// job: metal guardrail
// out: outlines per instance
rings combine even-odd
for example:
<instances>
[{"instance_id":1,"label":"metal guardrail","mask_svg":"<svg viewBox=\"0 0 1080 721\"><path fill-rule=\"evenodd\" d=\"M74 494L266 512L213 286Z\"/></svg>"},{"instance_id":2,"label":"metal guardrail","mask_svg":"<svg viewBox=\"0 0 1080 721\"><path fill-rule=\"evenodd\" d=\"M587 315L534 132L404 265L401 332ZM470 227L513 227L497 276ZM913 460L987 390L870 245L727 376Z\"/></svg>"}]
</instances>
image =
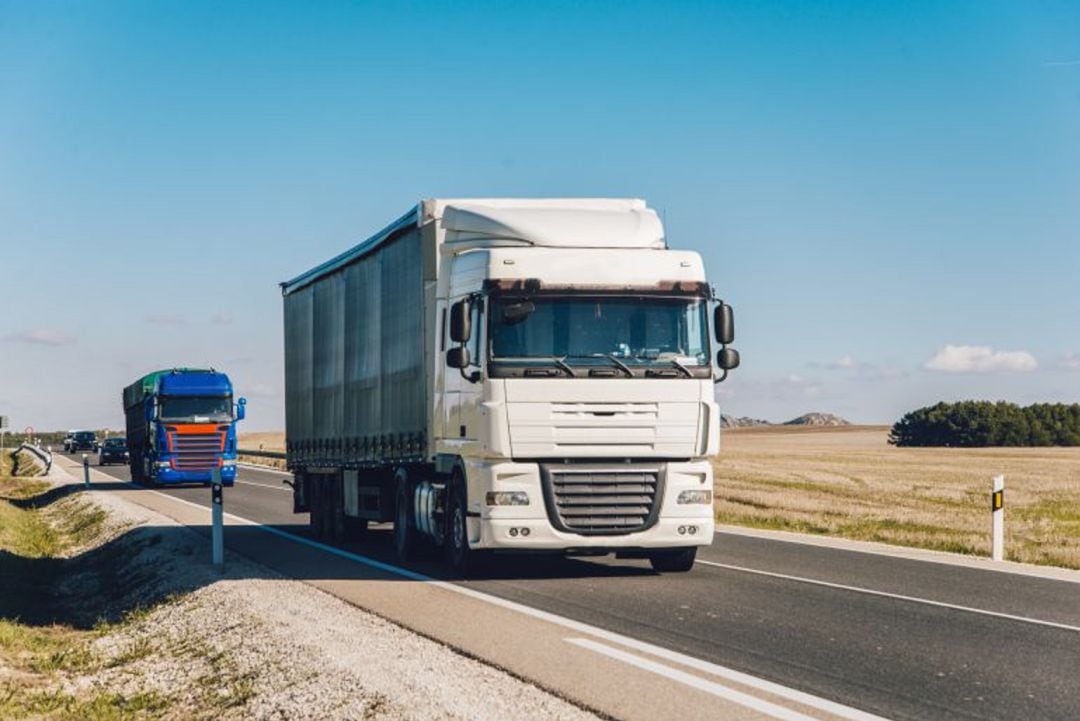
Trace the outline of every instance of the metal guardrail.
<instances>
[{"instance_id":1,"label":"metal guardrail","mask_svg":"<svg viewBox=\"0 0 1080 721\"><path fill-rule=\"evenodd\" d=\"M53 458L51 452L30 444L22 443L19 447L16 452L25 451L32 453L34 455L45 464L45 472L48 473L51 469Z\"/></svg>"},{"instance_id":2,"label":"metal guardrail","mask_svg":"<svg viewBox=\"0 0 1080 721\"><path fill-rule=\"evenodd\" d=\"M250 456L284 460L287 458L286 453L277 451L269 451L250 449L237 448L237 454Z\"/></svg>"}]
</instances>

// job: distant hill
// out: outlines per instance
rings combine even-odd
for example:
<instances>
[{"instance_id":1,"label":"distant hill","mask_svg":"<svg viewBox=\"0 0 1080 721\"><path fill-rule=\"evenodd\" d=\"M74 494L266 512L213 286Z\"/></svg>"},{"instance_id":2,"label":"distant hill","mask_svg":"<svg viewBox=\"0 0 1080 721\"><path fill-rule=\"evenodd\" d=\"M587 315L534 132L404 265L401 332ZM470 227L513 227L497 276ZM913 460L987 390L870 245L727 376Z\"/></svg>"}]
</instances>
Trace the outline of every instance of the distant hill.
<instances>
[{"instance_id":1,"label":"distant hill","mask_svg":"<svg viewBox=\"0 0 1080 721\"><path fill-rule=\"evenodd\" d=\"M797 426L847 426L852 424L849 421L833 414L813 412L814 413L808 413L786 422L782 425Z\"/></svg>"},{"instance_id":2,"label":"distant hill","mask_svg":"<svg viewBox=\"0 0 1080 721\"><path fill-rule=\"evenodd\" d=\"M779 424L764 420L750 417L737 417L725 414L721 414L721 428L743 428L769 426L802 426L829 427L850 426L850 422L834 414L812 412Z\"/></svg>"},{"instance_id":3,"label":"distant hill","mask_svg":"<svg viewBox=\"0 0 1080 721\"><path fill-rule=\"evenodd\" d=\"M721 428L734 428L751 427L773 425L768 421L747 417L737 417L725 414L721 414Z\"/></svg>"}]
</instances>

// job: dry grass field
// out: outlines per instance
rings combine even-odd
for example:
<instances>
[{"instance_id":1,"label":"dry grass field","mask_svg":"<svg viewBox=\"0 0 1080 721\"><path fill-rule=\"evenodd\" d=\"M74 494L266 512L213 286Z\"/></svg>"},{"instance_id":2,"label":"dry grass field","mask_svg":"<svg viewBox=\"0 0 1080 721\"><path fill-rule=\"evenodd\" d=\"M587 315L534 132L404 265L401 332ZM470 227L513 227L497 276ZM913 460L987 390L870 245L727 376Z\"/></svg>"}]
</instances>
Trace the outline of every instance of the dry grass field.
<instances>
[{"instance_id":1,"label":"dry grass field","mask_svg":"<svg viewBox=\"0 0 1080 721\"><path fill-rule=\"evenodd\" d=\"M720 456L715 460L717 517L721 523L829 535L971 554L989 555L990 493L992 475L1006 475L1006 555L1010 560L1080 568L1080 448L994 448L990 449L896 448L887 444L887 427L842 427L838 428L753 428L724 431Z\"/></svg>"},{"instance_id":2,"label":"dry grass field","mask_svg":"<svg viewBox=\"0 0 1080 721\"><path fill-rule=\"evenodd\" d=\"M280 451L285 451L285 433L280 432L268 432L240 433L238 436L238 444L239 448L251 450Z\"/></svg>"}]
</instances>

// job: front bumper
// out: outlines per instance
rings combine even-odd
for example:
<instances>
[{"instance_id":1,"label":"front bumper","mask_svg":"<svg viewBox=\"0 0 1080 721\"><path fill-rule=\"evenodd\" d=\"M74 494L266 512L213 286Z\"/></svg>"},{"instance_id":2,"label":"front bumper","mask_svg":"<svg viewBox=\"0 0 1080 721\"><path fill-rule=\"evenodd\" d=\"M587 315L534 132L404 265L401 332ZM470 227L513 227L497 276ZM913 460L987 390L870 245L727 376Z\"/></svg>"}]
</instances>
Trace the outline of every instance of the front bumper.
<instances>
[{"instance_id":1,"label":"front bumper","mask_svg":"<svg viewBox=\"0 0 1080 721\"><path fill-rule=\"evenodd\" d=\"M156 474L155 480L161 484L201 483L208 484L212 482L212 471L181 471L168 468L158 468ZM222 485L233 486L236 476L236 466L226 466L221 468L221 477Z\"/></svg>"},{"instance_id":2,"label":"front bumper","mask_svg":"<svg viewBox=\"0 0 1080 721\"><path fill-rule=\"evenodd\" d=\"M665 479L655 520L646 528L628 533L591 535L557 528L547 510L539 463L504 462L467 464L471 516L468 520L470 547L478 549L533 551L607 551L659 549L710 545L714 536L715 518L713 504L679 504L676 499L683 490L713 489L712 466L707 460L662 462ZM530 504L523 506L485 506L482 500L488 491L528 493Z\"/></svg>"},{"instance_id":3,"label":"front bumper","mask_svg":"<svg viewBox=\"0 0 1080 721\"><path fill-rule=\"evenodd\" d=\"M601 550L610 552L624 550L678 548L692 546L708 546L712 542L715 524L711 513L699 519L666 519L662 517L651 528L640 532L615 536L587 536L557 531L546 519L510 520L480 519L480 537L477 543L470 544L473 548L530 551L552 551Z\"/></svg>"}]
</instances>

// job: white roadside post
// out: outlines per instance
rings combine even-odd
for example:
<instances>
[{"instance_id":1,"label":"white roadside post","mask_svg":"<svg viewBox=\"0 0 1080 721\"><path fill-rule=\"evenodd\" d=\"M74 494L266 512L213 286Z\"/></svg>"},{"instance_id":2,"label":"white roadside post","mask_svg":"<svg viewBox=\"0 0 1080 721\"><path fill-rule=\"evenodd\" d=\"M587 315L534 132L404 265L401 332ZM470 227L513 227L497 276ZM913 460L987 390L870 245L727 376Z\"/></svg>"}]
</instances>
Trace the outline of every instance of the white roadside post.
<instances>
[{"instance_id":1,"label":"white roadside post","mask_svg":"<svg viewBox=\"0 0 1080 721\"><path fill-rule=\"evenodd\" d=\"M224 559L223 532L223 493L220 466L212 470L212 560L213 564L223 569Z\"/></svg>"},{"instance_id":2,"label":"white roadside post","mask_svg":"<svg viewBox=\"0 0 1080 721\"><path fill-rule=\"evenodd\" d=\"M83 452L82 456L84 475L84 487L89 490L90 484L90 473L89 458L88 454L84 453Z\"/></svg>"},{"instance_id":3,"label":"white roadside post","mask_svg":"<svg viewBox=\"0 0 1080 721\"><path fill-rule=\"evenodd\" d=\"M993 477L993 488L991 498L992 524L992 561L1004 561L1004 474Z\"/></svg>"}]
</instances>

